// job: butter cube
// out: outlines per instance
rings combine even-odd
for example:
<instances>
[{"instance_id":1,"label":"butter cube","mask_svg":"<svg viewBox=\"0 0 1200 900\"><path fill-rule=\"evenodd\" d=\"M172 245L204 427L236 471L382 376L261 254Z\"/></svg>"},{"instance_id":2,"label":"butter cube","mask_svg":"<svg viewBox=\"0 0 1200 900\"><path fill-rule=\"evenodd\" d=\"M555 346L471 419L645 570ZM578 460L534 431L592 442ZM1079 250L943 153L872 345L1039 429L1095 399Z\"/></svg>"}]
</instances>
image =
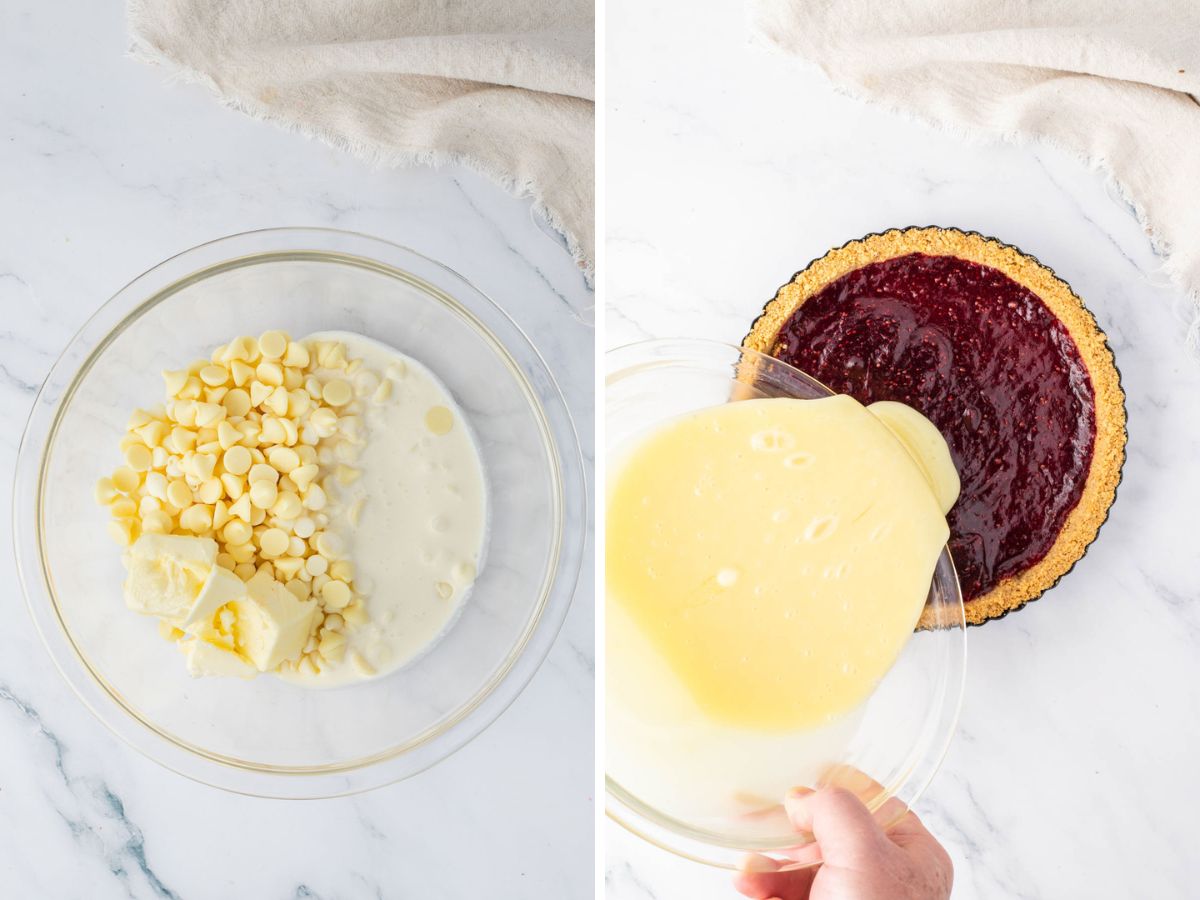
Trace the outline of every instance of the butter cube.
<instances>
[{"instance_id":1,"label":"butter cube","mask_svg":"<svg viewBox=\"0 0 1200 900\"><path fill-rule=\"evenodd\" d=\"M216 564L216 542L208 538L146 533L135 542L128 556L129 575L125 587L126 604L132 609L147 615L154 615L173 627L193 631L208 624L221 607L246 593L244 582L230 571Z\"/></svg>"},{"instance_id":2,"label":"butter cube","mask_svg":"<svg viewBox=\"0 0 1200 900\"><path fill-rule=\"evenodd\" d=\"M177 535L147 533L140 536L131 547L127 559L128 572L124 592L127 607L137 612L162 618L174 624L187 618L216 566L217 543L211 539Z\"/></svg>"},{"instance_id":3,"label":"butter cube","mask_svg":"<svg viewBox=\"0 0 1200 900\"><path fill-rule=\"evenodd\" d=\"M256 575L245 584L246 594L229 604L235 615L233 630L237 650L251 661L259 671L270 671L285 660L296 658L300 655L312 629L314 618L318 611L318 604L313 600L301 601L282 584L271 577Z\"/></svg>"},{"instance_id":4,"label":"butter cube","mask_svg":"<svg viewBox=\"0 0 1200 900\"><path fill-rule=\"evenodd\" d=\"M188 613L178 626L186 630L206 625L212 621L217 611L228 603L245 595L246 591L245 583L234 573L218 565L214 564L204 585Z\"/></svg>"}]
</instances>

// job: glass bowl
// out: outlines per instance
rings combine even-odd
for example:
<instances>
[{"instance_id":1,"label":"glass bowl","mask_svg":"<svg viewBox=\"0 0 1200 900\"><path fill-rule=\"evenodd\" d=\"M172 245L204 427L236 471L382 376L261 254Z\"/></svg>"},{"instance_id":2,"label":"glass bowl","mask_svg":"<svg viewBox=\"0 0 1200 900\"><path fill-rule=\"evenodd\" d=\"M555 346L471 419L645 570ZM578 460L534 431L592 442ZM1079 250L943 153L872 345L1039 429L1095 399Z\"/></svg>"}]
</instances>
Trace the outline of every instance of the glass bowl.
<instances>
[{"instance_id":1,"label":"glass bowl","mask_svg":"<svg viewBox=\"0 0 1200 900\"><path fill-rule=\"evenodd\" d=\"M84 702L112 731L154 760L190 778L243 794L291 798L334 796L366 790L413 775L440 761L478 734L513 701L548 652L569 606L579 574L586 516L582 460L572 421L554 379L532 343L493 301L445 266L407 249L364 235L320 229L273 229L219 239L171 258L131 282L93 316L57 360L35 401L19 452L14 497L14 532L20 577L32 616L55 663ZM176 648L157 637L156 620L131 613L123 604L121 552L104 530L108 512L92 500L95 481L121 462L118 444L132 409L162 402L161 370L187 365L233 337L281 328L298 337L319 330L351 330L383 341L424 363L440 377L471 421L489 482L490 530L484 566L456 621L429 651L387 677L333 690L307 690L272 677L191 679Z\"/></svg>"},{"instance_id":2,"label":"glass bowl","mask_svg":"<svg viewBox=\"0 0 1200 900\"><path fill-rule=\"evenodd\" d=\"M927 602L929 627L916 632L868 700L836 735L816 733L804 739L803 761L797 760L793 786L836 784L854 791L885 826L916 800L939 767L955 728L964 685L966 647L964 611L957 578L948 552L944 549L937 563ZM624 444L659 423L699 409L748 398L771 397L814 398L831 395L831 390L796 368L754 351L702 339L648 340L607 353L605 406L607 459L611 462ZM633 778L647 779L647 773L634 774L622 760L637 749L619 746L609 736L606 775L607 814L629 830L667 850L699 862L732 869L745 851L773 855L787 868L812 864L811 835L793 831L781 806L723 815L654 807L629 787ZM779 735L747 735L726 751L761 758L782 752ZM686 790L692 766L681 759L677 768L662 778L681 779ZM611 673L617 647L605 655ZM795 737L787 736L790 761ZM642 780L642 794L654 783Z\"/></svg>"}]
</instances>

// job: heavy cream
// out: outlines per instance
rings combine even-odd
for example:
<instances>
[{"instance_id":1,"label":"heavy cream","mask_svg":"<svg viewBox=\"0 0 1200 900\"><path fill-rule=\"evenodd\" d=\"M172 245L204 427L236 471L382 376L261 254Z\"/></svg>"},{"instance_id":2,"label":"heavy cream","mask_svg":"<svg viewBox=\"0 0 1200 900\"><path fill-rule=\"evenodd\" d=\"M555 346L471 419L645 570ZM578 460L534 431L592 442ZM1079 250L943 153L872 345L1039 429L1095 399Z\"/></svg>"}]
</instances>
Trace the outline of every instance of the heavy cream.
<instances>
[{"instance_id":1,"label":"heavy cream","mask_svg":"<svg viewBox=\"0 0 1200 900\"><path fill-rule=\"evenodd\" d=\"M345 344L347 357L363 360L362 368L352 377L357 392L371 399L385 382L387 398L363 404L361 442L353 465L359 477L338 489L326 509L331 529L345 538L344 552L356 568L355 586L365 594L366 621L348 623L346 656L316 672L284 671L281 677L315 687L334 686L388 673L408 663L433 644L454 619L482 567L487 527L487 490L480 454L465 415L439 380L424 365L375 340L344 331L310 334L306 341L337 341Z\"/></svg>"}]
</instances>

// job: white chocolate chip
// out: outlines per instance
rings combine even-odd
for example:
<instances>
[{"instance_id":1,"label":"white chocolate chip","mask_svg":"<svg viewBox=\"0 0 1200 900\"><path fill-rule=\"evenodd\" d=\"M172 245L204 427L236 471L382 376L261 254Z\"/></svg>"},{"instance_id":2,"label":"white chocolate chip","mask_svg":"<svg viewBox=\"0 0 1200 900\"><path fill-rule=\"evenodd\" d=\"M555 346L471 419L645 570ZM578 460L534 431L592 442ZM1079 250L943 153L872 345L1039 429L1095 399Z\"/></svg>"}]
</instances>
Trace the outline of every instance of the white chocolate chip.
<instances>
[{"instance_id":1,"label":"white chocolate chip","mask_svg":"<svg viewBox=\"0 0 1200 900\"><path fill-rule=\"evenodd\" d=\"M138 509L137 504L131 497L119 497L110 504L110 512L116 518L127 518L136 515Z\"/></svg>"},{"instance_id":2,"label":"white chocolate chip","mask_svg":"<svg viewBox=\"0 0 1200 900\"><path fill-rule=\"evenodd\" d=\"M360 523L362 511L367 497L360 497L352 503L347 512L348 519L352 525L357 527Z\"/></svg>"},{"instance_id":3,"label":"white chocolate chip","mask_svg":"<svg viewBox=\"0 0 1200 900\"><path fill-rule=\"evenodd\" d=\"M328 661L333 662L340 660L345 653L346 645L346 637L338 632L329 632L322 636L319 643L318 650L321 656Z\"/></svg>"},{"instance_id":4,"label":"white chocolate chip","mask_svg":"<svg viewBox=\"0 0 1200 900\"><path fill-rule=\"evenodd\" d=\"M327 609L339 610L345 608L353 597L348 585L344 582L336 580L329 580L321 589L321 595Z\"/></svg>"},{"instance_id":5,"label":"white chocolate chip","mask_svg":"<svg viewBox=\"0 0 1200 900\"><path fill-rule=\"evenodd\" d=\"M315 484L310 486L304 495L303 502L305 507L310 510L315 511L321 510L326 504L327 500L325 492L320 486Z\"/></svg>"},{"instance_id":6,"label":"white chocolate chip","mask_svg":"<svg viewBox=\"0 0 1200 900\"><path fill-rule=\"evenodd\" d=\"M276 528L269 528L263 532L259 539L260 552L264 557L273 559L286 553L289 545L289 537L283 530ZM295 574L294 570L291 574Z\"/></svg>"},{"instance_id":7,"label":"white chocolate chip","mask_svg":"<svg viewBox=\"0 0 1200 900\"><path fill-rule=\"evenodd\" d=\"M252 484L262 481L268 482L275 485L279 478L279 473L274 467L264 463L256 463L249 468L247 479Z\"/></svg>"},{"instance_id":8,"label":"white chocolate chip","mask_svg":"<svg viewBox=\"0 0 1200 900\"><path fill-rule=\"evenodd\" d=\"M288 348L289 344L287 335L280 331L269 331L262 334L258 340L259 351L264 359L273 360L279 359L284 356Z\"/></svg>"},{"instance_id":9,"label":"white chocolate chip","mask_svg":"<svg viewBox=\"0 0 1200 900\"><path fill-rule=\"evenodd\" d=\"M348 404L353 397L353 392L350 385L342 379L333 379L325 384L322 390L322 398L329 406L338 407Z\"/></svg>"},{"instance_id":10,"label":"white chocolate chip","mask_svg":"<svg viewBox=\"0 0 1200 900\"><path fill-rule=\"evenodd\" d=\"M289 473L301 465L298 453L289 447L275 447L268 452L267 457L270 464L281 473Z\"/></svg>"},{"instance_id":11,"label":"white chocolate chip","mask_svg":"<svg viewBox=\"0 0 1200 900\"><path fill-rule=\"evenodd\" d=\"M372 372L368 370L364 370L356 373L354 377L354 388L355 394L359 397L366 397L372 395L380 384L379 378Z\"/></svg>"},{"instance_id":12,"label":"white chocolate chip","mask_svg":"<svg viewBox=\"0 0 1200 900\"><path fill-rule=\"evenodd\" d=\"M222 531L223 538L228 544L237 545L246 544L250 539L252 535L252 528L246 520L239 518L234 518L227 522ZM230 510L236 514L238 511Z\"/></svg>"},{"instance_id":13,"label":"white chocolate chip","mask_svg":"<svg viewBox=\"0 0 1200 900\"><path fill-rule=\"evenodd\" d=\"M303 368L308 366L310 361L310 355L308 350L303 344L296 342L289 342L286 349L283 359L284 364L292 367Z\"/></svg>"},{"instance_id":14,"label":"white chocolate chip","mask_svg":"<svg viewBox=\"0 0 1200 900\"><path fill-rule=\"evenodd\" d=\"M329 568L329 573L332 578L349 583L353 581L354 577L354 565L348 560L344 559L340 559L333 562Z\"/></svg>"},{"instance_id":15,"label":"white chocolate chip","mask_svg":"<svg viewBox=\"0 0 1200 900\"><path fill-rule=\"evenodd\" d=\"M250 502L260 510L266 511L275 505L275 500L280 496L280 492L273 481L259 480L261 481L251 481L250 488Z\"/></svg>"}]
</instances>

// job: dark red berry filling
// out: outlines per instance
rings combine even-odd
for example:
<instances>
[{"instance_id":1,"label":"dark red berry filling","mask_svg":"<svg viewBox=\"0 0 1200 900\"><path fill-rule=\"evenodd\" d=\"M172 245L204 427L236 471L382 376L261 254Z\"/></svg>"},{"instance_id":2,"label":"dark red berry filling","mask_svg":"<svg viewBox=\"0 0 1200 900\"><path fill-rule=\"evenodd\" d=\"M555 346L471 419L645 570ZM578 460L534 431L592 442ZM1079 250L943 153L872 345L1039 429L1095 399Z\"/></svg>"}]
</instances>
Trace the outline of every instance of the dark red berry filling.
<instances>
[{"instance_id":1,"label":"dark red berry filling","mask_svg":"<svg viewBox=\"0 0 1200 900\"><path fill-rule=\"evenodd\" d=\"M981 596L1003 579L1023 572L1046 556L1072 508L1077 506L1090 465L1095 435L1094 394L1088 372L1068 331L1037 296L998 270L954 257L912 254L866 265L836 280L801 305L779 332L776 356L821 380L834 391L851 394L863 403L896 399L924 413L944 435L963 484L959 500L949 514L950 547L966 600Z\"/></svg>"}]
</instances>

